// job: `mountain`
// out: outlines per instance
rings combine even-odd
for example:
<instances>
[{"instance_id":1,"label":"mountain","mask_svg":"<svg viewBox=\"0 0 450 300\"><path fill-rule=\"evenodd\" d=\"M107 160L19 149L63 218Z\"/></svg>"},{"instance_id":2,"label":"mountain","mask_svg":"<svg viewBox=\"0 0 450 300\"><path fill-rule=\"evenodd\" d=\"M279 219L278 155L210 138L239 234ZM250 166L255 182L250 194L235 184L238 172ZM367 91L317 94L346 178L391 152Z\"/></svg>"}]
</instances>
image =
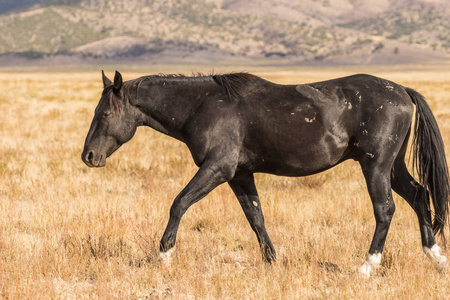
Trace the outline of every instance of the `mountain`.
<instances>
[{"instance_id":1,"label":"mountain","mask_svg":"<svg viewBox=\"0 0 450 300\"><path fill-rule=\"evenodd\" d=\"M26 7L40 2L42 1L36 0L18 0L20 1L12 0L0 0L0 13L3 13L14 9Z\"/></svg>"},{"instance_id":2,"label":"mountain","mask_svg":"<svg viewBox=\"0 0 450 300\"><path fill-rule=\"evenodd\" d=\"M257 60L275 59L296 63L323 64L355 64L400 63L434 60L448 60L450 56L450 9L449 0L306 0L300 1L282 0L59 0L0 0L0 64L115 62L154 63Z\"/></svg>"}]
</instances>

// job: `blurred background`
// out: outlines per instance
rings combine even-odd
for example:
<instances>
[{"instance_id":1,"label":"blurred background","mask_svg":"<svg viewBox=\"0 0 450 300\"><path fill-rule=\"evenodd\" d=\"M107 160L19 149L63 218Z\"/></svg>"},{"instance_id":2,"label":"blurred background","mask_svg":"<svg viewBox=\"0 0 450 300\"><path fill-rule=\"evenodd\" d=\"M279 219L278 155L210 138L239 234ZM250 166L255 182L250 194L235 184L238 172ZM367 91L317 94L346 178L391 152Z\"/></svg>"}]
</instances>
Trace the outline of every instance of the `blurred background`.
<instances>
[{"instance_id":1,"label":"blurred background","mask_svg":"<svg viewBox=\"0 0 450 300\"><path fill-rule=\"evenodd\" d=\"M448 61L450 57L450 2L446 0L276 0L272 1L258 0L44 0L0 0L0 66L120 64L134 65L151 64L181 64L214 63L251 64L255 63L279 65L361 65L411 64Z\"/></svg>"}]
</instances>

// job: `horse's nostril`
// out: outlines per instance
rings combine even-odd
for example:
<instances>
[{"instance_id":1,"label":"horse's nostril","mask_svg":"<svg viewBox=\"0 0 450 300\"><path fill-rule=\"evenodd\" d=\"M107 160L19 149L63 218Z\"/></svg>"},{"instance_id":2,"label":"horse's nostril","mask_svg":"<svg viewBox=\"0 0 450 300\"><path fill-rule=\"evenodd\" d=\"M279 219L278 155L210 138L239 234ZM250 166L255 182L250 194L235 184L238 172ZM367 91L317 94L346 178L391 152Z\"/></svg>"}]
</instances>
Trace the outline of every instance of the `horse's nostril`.
<instances>
[{"instance_id":1,"label":"horse's nostril","mask_svg":"<svg viewBox=\"0 0 450 300\"><path fill-rule=\"evenodd\" d=\"M90 151L87 155L86 159L87 161L92 163L92 162L94 155L92 151Z\"/></svg>"}]
</instances>

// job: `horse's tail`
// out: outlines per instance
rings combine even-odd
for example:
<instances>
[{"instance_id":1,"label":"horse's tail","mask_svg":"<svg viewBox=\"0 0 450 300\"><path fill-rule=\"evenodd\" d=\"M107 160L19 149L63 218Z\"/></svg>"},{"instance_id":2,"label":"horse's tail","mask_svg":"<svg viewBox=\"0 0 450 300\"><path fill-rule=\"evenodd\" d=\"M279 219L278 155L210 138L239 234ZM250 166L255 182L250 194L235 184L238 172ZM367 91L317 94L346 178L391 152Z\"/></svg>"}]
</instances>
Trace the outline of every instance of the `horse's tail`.
<instances>
[{"instance_id":1,"label":"horse's tail","mask_svg":"<svg viewBox=\"0 0 450 300\"><path fill-rule=\"evenodd\" d=\"M445 242L444 228L448 220L449 206L449 195L450 187L448 166L446 161L444 144L436 120L431 111L423 96L417 92L408 88L404 88L416 106L416 118L414 127L413 150L413 168L415 168L419 177L420 184L427 190L431 196L434 209L433 231L435 235L439 233ZM427 193L423 193L424 197L423 201L428 201Z\"/></svg>"}]
</instances>

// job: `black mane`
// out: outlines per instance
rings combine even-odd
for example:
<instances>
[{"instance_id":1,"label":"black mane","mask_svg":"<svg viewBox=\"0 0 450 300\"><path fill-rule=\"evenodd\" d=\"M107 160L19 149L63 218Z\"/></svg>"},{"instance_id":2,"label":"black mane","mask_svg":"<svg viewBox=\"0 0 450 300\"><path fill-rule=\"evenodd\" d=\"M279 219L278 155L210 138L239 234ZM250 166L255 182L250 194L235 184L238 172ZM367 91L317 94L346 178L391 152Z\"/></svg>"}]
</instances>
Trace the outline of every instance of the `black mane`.
<instances>
[{"instance_id":1,"label":"black mane","mask_svg":"<svg viewBox=\"0 0 450 300\"><path fill-rule=\"evenodd\" d=\"M224 87L231 101L235 101L241 97L239 90L241 86L247 83L261 78L252 74L248 73L240 72L242 73L233 73L221 75L213 75L212 77L217 84Z\"/></svg>"},{"instance_id":2,"label":"black mane","mask_svg":"<svg viewBox=\"0 0 450 300\"><path fill-rule=\"evenodd\" d=\"M144 76L134 80L125 83L125 88L139 88L140 85L145 82L157 83L163 80L167 79L176 80L180 82L186 82L194 80L208 80L212 78L216 84L224 88L226 92L229 97L230 101L237 101L241 96L239 92L240 88L247 83L256 80L262 80L261 78L255 75L249 73L243 72L238 73L220 74L216 74L206 75L202 73L194 73L193 75L189 76L182 74L163 74Z\"/></svg>"}]
</instances>

